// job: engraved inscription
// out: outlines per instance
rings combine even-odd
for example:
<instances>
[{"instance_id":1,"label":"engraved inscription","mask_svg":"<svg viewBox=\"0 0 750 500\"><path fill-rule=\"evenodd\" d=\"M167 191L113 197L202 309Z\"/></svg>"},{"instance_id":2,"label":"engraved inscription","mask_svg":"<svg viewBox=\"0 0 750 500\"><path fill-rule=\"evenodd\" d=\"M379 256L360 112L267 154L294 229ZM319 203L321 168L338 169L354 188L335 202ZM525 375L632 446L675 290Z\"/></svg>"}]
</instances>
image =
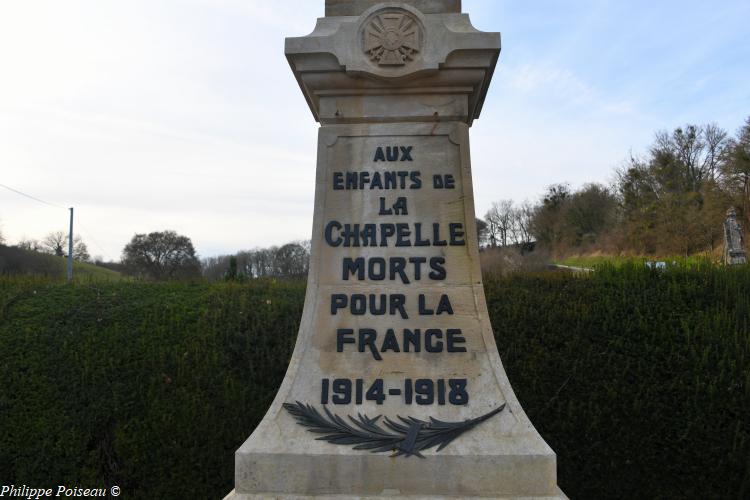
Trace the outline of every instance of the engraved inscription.
<instances>
[{"instance_id":1,"label":"engraved inscription","mask_svg":"<svg viewBox=\"0 0 750 500\"><path fill-rule=\"evenodd\" d=\"M429 423L415 418L403 419L404 427L385 418L385 425L396 434L390 435L375 426L377 419L358 414L359 421L348 416L353 426L332 411L337 407L401 407L461 410L470 405L477 381L460 367L478 350L476 325L466 321L468 314L464 290L444 286L449 276L456 268L455 256L468 247L468 229L462 212L453 208L464 201L455 193L461 189L455 163L447 165L425 148L384 138L359 152L359 160L338 163L331 172L327 186L341 204L353 207L323 221L320 238L326 250L331 287L319 303L332 320L326 332L327 355L345 358L362 370L336 369L322 373L316 383L323 414L307 403L285 404L285 408L303 425L313 428L313 432L327 434L319 439L375 451L406 450L403 454L421 456L416 450L432 448L442 434L455 436L503 410L504 405L480 417L450 424L430 417ZM381 64L396 56L387 51L402 53L396 36L413 36L420 28L401 11L391 17L382 11L371 20L366 36L373 37L369 49Z\"/></svg>"}]
</instances>

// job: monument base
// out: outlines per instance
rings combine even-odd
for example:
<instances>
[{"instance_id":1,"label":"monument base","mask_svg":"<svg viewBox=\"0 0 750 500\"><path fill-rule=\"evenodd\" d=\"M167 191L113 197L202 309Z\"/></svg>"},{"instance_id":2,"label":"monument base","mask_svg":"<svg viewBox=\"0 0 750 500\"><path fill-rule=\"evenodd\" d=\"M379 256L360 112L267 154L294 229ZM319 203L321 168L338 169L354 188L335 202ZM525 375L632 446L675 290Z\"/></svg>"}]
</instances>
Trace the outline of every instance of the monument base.
<instances>
[{"instance_id":1,"label":"monument base","mask_svg":"<svg viewBox=\"0 0 750 500\"><path fill-rule=\"evenodd\" d=\"M547 496L519 497L487 497L445 496L405 496L388 492L375 496L330 495L308 496L310 495L284 495L262 494L238 494L234 490L222 500L296 500L319 499L348 500L356 500L379 499L386 498L394 500L433 500L445 498L459 498L469 500L485 500L489 499L504 500L569 500L560 489L555 494Z\"/></svg>"},{"instance_id":2,"label":"monument base","mask_svg":"<svg viewBox=\"0 0 750 500\"><path fill-rule=\"evenodd\" d=\"M226 498L236 500L279 498L287 499L320 498L385 498L400 499L455 498L496 498L511 499L532 498L559 499L566 498L558 488L556 478L556 458L547 445L534 434L522 434L495 439L495 452L474 454L424 451L425 459L356 452L328 453L296 453L289 449L282 452L259 451L257 439L250 438L236 453L235 490Z\"/></svg>"},{"instance_id":3,"label":"monument base","mask_svg":"<svg viewBox=\"0 0 750 500\"><path fill-rule=\"evenodd\" d=\"M302 495L285 495L263 494L238 494L234 490L222 500L297 500L320 499L347 500L356 500L379 499L386 498L394 500L431 500L457 498L469 500L486 500L490 499L503 500L569 500L558 487L556 494L547 496L519 497L516 496L512 497L505 496L501 497L487 497L445 496L405 496L388 492L375 496L329 495L320 495L316 496Z\"/></svg>"}]
</instances>

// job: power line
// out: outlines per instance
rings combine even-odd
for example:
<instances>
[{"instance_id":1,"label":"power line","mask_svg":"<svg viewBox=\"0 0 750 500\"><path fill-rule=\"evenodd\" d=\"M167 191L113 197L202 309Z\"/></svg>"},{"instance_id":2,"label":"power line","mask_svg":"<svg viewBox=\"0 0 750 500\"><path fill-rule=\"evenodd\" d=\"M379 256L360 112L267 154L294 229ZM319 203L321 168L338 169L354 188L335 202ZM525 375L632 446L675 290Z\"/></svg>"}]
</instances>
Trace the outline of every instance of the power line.
<instances>
[{"instance_id":1,"label":"power line","mask_svg":"<svg viewBox=\"0 0 750 500\"><path fill-rule=\"evenodd\" d=\"M0 184L0 187L4 188L10 191L35 201L55 208L61 208L59 209L69 210L68 208L46 201L23 192L3 184ZM91 241L101 250L105 257L109 258L111 262L113 260L109 254L104 249L93 237L91 232L89 232L87 228L81 224L81 228L86 232L89 240Z\"/></svg>"},{"instance_id":2,"label":"power line","mask_svg":"<svg viewBox=\"0 0 750 500\"><path fill-rule=\"evenodd\" d=\"M3 184L0 184L0 187L4 188L15 193L30 199L49 206L66 210L68 210L68 208L52 203L43 200L15 189Z\"/></svg>"},{"instance_id":3,"label":"power line","mask_svg":"<svg viewBox=\"0 0 750 500\"><path fill-rule=\"evenodd\" d=\"M78 225L83 229L86 234L86 238L93 242L96 247L102 252L103 256L109 259L109 261L114 261L107 251L99 244L97 240L93 238L92 234L87 227L83 225L80 221L80 215Z\"/></svg>"}]
</instances>

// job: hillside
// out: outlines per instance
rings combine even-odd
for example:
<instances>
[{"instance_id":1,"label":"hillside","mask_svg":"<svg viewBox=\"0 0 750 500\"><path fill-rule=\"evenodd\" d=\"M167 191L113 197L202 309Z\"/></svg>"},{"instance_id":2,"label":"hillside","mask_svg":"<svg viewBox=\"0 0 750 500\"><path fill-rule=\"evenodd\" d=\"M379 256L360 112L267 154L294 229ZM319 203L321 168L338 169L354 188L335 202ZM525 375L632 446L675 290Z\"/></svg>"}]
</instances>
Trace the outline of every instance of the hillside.
<instances>
[{"instance_id":1,"label":"hillside","mask_svg":"<svg viewBox=\"0 0 750 500\"><path fill-rule=\"evenodd\" d=\"M65 258L19 248L0 245L0 274L25 275L36 275L54 278L65 278L67 274L67 262ZM75 261L73 270L74 280L98 280L117 281L125 278L120 273L92 264Z\"/></svg>"}]
</instances>

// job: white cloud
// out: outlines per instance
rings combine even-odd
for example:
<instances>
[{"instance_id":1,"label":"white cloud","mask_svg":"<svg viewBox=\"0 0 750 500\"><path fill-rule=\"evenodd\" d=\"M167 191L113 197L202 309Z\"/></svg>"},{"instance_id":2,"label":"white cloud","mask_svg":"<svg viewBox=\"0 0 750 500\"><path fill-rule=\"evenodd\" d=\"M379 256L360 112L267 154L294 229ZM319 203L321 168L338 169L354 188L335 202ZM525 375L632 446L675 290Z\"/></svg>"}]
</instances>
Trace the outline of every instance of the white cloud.
<instances>
[{"instance_id":1,"label":"white cloud","mask_svg":"<svg viewBox=\"0 0 750 500\"><path fill-rule=\"evenodd\" d=\"M123 3L91 0L10 0L0 3L0 182L62 205L75 205L84 236L96 241L91 251L116 259L133 233L172 228L191 236L203 256L309 237L312 217L317 128L283 55L284 37L309 34L323 11L323 0L266 3L256 0L131 0ZM509 2L466 0L465 7L479 28L503 30L504 49L481 117L471 130L477 211L481 216L493 200L535 198L552 182L605 181L630 150L642 150L656 129L679 125L686 119L701 121L712 105L718 115L708 117L732 130L749 111L737 109L750 104L746 88L748 69L729 58L727 47L747 53L742 20L748 6L715 10L723 27L700 30L698 6L684 7L678 32L654 33L669 6L586 2L576 6L544 1L533 6ZM67 211L45 207L0 189L0 223L11 242L66 227ZM690 43L702 50L684 50L684 32L703 33ZM704 66L716 58L722 71Z\"/></svg>"},{"instance_id":2,"label":"white cloud","mask_svg":"<svg viewBox=\"0 0 750 500\"><path fill-rule=\"evenodd\" d=\"M149 2L11 2L0 4L0 59L5 64L0 84L0 182L77 209L77 217L105 250L93 250L115 258L133 233L174 227L192 236L202 253L276 243L309 236L314 179L315 125L283 56L283 37L312 31L319 8L281 3L275 6L237 1ZM12 241L65 227L68 215L0 190L0 215L5 233Z\"/></svg>"}]
</instances>

